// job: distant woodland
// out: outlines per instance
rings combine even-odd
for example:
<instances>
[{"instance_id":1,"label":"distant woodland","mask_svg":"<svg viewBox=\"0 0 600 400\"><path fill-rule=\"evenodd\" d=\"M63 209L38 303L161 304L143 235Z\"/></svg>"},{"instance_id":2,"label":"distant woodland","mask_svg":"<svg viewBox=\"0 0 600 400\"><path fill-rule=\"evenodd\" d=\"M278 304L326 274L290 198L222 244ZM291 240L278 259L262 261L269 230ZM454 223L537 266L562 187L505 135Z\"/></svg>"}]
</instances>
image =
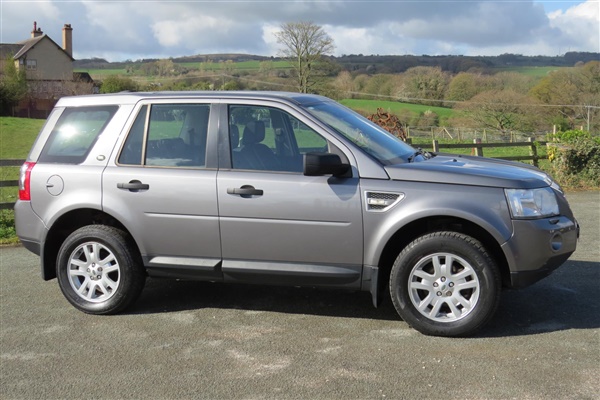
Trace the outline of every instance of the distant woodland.
<instances>
[{"instance_id":1,"label":"distant woodland","mask_svg":"<svg viewBox=\"0 0 600 400\"><path fill-rule=\"evenodd\" d=\"M577 64L600 60L600 53L584 52L569 52L559 56L525 56L517 54L504 54L496 56L466 56L444 55L438 56L418 55L344 55L337 57L328 57L332 61L339 65L342 69L350 72L379 73L400 73L417 66L424 66L439 67L444 71L453 73L466 72L475 69L483 70L488 69L518 67L571 67ZM211 62L222 62L231 60L235 62L252 61L275 61L279 58L241 54L213 54L182 57L170 59L175 63ZM73 67L78 68L101 69L103 68L112 69L125 68L132 65L158 61L158 59L142 59L134 61L111 62L98 58L76 60Z\"/></svg>"}]
</instances>

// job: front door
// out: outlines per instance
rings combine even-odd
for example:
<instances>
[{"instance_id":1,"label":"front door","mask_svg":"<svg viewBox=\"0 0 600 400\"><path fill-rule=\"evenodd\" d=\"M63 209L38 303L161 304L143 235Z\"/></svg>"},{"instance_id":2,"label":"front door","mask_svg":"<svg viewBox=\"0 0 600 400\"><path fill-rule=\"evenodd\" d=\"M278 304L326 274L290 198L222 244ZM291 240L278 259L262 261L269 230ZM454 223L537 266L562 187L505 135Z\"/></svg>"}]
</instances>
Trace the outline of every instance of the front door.
<instances>
[{"instance_id":1,"label":"front door","mask_svg":"<svg viewBox=\"0 0 600 400\"><path fill-rule=\"evenodd\" d=\"M228 110L232 165L232 169L220 169L217 180L223 263L222 268L225 280L296 285L327 285L359 287L363 254L361 203L358 177L336 178L329 176L310 177L302 175L302 154L311 151L332 151L333 144L289 113L278 108L236 105L230 105Z\"/></svg>"}]
</instances>

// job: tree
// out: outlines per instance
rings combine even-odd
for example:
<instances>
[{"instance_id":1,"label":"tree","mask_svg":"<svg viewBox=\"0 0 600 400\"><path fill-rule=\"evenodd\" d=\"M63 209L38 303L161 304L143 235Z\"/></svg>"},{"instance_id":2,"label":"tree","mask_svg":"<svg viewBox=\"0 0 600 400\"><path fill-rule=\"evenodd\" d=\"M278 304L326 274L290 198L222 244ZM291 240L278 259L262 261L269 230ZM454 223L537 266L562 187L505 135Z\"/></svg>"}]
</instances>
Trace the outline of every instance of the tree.
<instances>
[{"instance_id":1,"label":"tree","mask_svg":"<svg viewBox=\"0 0 600 400\"><path fill-rule=\"evenodd\" d=\"M526 95L522 94L510 89L498 91L494 90L483 92L473 97L471 100L458 104L457 109L464 110L467 117L474 122L474 125L483 128L490 128L497 129L504 133L513 130L525 132L529 132L537 130L540 126L537 114L539 110L535 101Z\"/></svg>"},{"instance_id":2,"label":"tree","mask_svg":"<svg viewBox=\"0 0 600 400\"><path fill-rule=\"evenodd\" d=\"M4 72L0 81L0 113L4 115L10 115L12 111L12 107L22 99L28 93L28 88L25 71L24 69L18 70L11 54L4 61Z\"/></svg>"},{"instance_id":3,"label":"tree","mask_svg":"<svg viewBox=\"0 0 600 400\"><path fill-rule=\"evenodd\" d=\"M531 89L530 95L542 102L553 107L547 107L548 120L562 129L572 129L582 126L587 126L588 120L590 124L590 130L594 131L598 129L597 122L597 118L600 113L600 62L592 61L580 67L561 69L553 72L541 79L539 83Z\"/></svg>"},{"instance_id":4,"label":"tree","mask_svg":"<svg viewBox=\"0 0 600 400\"><path fill-rule=\"evenodd\" d=\"M466 72L460 72L451 79L446 94L446 100L459 102L468 100L481 92L487 90L483 84L483 80L480 75Z\"/></svg>"},{"instance_id":5,"label":"tree","mask_svg":"<svg viewBox=\"0 0 600 400\"><path fill-rule=\"evenodd\" d=\"M318 63L321 62L324 56L330 54L334 48L333 39L319 26L311 22L298 22L294 23L284 23L281 27L281 31L275 33L278 43L285 47L280 51L282 56L290 59L296 72L299 92L308 93L310 88L314 83L313 76L314 70L318 68Z\"/></svg>"},{"instance_id":6,"label":"tree","mask_svg":"<svg viewBox=\"0 0 600 400\"><path fill-rule=\"evenodd\" d=\"M404 73L404 80L405 86L409 93L410 98L414 101L430 105L441 105L445 95L446 89L450 81L449 75L438 67L428 67L423 66L411 68ZM428 100L438 100L436 101L426 101Z\"/></svg>"}]
</instances>

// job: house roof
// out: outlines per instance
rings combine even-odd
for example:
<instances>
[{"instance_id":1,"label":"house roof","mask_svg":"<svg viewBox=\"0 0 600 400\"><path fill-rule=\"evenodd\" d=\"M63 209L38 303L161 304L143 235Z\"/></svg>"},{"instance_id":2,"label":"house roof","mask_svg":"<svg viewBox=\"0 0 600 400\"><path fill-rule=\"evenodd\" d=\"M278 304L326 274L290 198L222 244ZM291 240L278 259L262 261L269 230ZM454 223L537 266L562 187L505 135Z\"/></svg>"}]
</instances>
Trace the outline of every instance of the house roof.
<instances>
[{"instance_id":1,"label":"house roof","mask_svg":"<svg viewBox=\"0 0 600 400\"><path fill-rule=\"evenodd\" d=\"M8 56L12 57L20 51L23 46L24 45L18 44L0 44L0 56L1 60L5 60Z\"/></svg>"},{"instance_id":2,"label":"house roof","mask_svg":"<svg viewBox=\"0 0 600 400\"><path fill-rule=\"evenodd\" d=\"M30 50L37 44L43 40L48 40L62 52L74 62L74 58L68 54L65 50L44 33L43 35L32 38L22 41L15 44L2 44L0 47L3 53L2 54L3 58L10 53L12 53L15 60L22 58ZM4 54L4 47L7 46L7 50Z\"/></svg>"}]
</instances>

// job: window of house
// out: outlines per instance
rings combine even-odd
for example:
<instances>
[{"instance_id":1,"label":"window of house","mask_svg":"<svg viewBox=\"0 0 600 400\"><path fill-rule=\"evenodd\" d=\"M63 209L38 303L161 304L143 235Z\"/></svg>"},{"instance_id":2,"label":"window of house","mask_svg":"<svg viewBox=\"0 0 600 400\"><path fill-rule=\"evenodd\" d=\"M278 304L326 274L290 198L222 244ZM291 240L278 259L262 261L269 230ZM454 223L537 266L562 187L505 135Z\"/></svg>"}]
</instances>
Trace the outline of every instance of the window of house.
<instances>
[{"instance_id":1,"label":"window of house","mask_svg":"<svg viewBox=\"0 0 600 400\"><path fill-rule=\"evenodd\" d=\"M26 62L26 69L29 70L36 70L37 68L37 60L27 59Z\"/></svg>"}]
</instances>

